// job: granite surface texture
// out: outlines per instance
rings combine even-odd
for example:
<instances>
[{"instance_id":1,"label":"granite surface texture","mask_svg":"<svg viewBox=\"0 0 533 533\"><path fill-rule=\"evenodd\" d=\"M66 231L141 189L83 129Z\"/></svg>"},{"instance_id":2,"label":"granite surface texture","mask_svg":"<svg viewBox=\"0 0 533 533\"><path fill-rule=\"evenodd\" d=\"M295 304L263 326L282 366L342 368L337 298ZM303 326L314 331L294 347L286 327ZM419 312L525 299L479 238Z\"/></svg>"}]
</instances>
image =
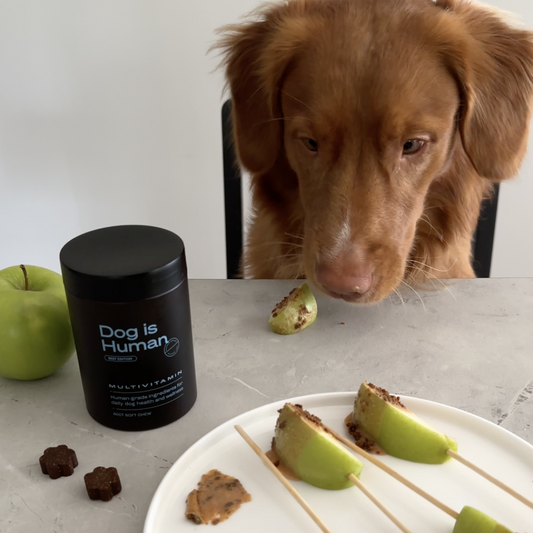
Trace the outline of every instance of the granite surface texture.
<instances>
[{"instance_id":1,"label":"granite surface texture","mask_svg":"<svg viewBox=\"0 0 533 533\"><path fill-rule=\"evenodd\" d=\"M5 533L88 532L140 533L154 492L173 463L202 436L234 416L273 401L320 392L356 391L363 380L371 381L395 393L431 400L455 407L487 419L533 444L533 278L454 281L433 290L402 293L372 307L358 307L318 295L319 314L315 324L297 335L279 336L269 330L268 317L272 307L296 285L295 281L191 280L190 285L198 392L197 403L187 415L166 427L144 432L123 432L107 428L94 421L86 411L76 356L51 377L31 383L0 378L0 531ZM98 466L115 466L121 475L122 492L110 502L89 501L82 476ZM47 447L65 443L77 453L79 464L73 476L52 480L40 472L39 457Z\"/></svg>"}]
</instances>

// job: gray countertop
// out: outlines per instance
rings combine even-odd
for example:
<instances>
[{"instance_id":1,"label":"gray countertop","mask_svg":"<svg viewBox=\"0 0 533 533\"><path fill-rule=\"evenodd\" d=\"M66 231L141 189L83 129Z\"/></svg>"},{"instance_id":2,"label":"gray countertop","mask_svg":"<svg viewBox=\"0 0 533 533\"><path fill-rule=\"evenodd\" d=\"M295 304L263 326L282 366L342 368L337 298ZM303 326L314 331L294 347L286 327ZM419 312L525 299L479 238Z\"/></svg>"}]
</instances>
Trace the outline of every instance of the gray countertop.
<instances>
[{"instance_id":1,"label":"gray countertop","mask_svg":"<svg viewBox=\"0 0 533 533\"><path fill-rule=\"evenodd\" d=\"M397 296L372 307L359 307L318 296L319 315L314 325L294 336L275 336L266 323L272 307L296 285L294 281L190 280L198 391L198 399L192 410L180 420L165 427L145 432L121 432L99 425L86 413L78 365L75 356L52 377L33 382L21 382L0 378L0 531L9 533L64 532L141 532L151 498L167 471L185 450L219 424L248 410L281 399L322 392L356 391L363 380L371 381L393 392L447 404L495 422L533 445L533 278L456 281L443 289L403 293L403 302ZM121 474L123 491L109 503L89 501L83 482L83 474L100 465L115 466ZM41 473L38 460L45 448L65 443L76 451L80 463L73 476L52 481Z\"/></svg>"}]
</instances>

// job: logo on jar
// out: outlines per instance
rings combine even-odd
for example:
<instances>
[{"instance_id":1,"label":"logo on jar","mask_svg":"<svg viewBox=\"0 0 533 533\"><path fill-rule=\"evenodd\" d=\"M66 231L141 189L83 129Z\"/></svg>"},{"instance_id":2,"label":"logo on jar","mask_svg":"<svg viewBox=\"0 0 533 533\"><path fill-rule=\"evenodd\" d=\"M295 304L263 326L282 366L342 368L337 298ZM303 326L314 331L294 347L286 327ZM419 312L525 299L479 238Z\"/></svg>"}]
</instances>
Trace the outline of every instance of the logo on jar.
<instances>
[{"instance_id":1,"label":"logo on jar","mask_svg":"<svg viewBox=\"0 0 533 533\"><path fill-rule=\"evenodd\" d=\"M175 356L178 352L179 351L180 343L179 339L178 339L174 337L168 340L164 347L164 353L167 357L171 357Z\"/></svg>"}]
</instances>

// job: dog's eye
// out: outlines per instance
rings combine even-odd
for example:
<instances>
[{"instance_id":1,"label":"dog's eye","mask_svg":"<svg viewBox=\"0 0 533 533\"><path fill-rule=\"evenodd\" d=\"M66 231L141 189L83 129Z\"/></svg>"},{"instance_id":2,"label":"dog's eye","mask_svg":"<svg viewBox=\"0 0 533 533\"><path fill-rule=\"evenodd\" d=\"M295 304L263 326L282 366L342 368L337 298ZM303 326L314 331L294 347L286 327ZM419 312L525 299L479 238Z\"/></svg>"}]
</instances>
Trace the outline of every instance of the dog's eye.
<instances>
[{"instance_id":1,"label":"dog's eye","mask_svg":"<svg viewBox=\"0 0 533 533\"><path fill-rule=\"evenodd\" d=\"M305 146L309 151L316 152L318 151L318 142L310 138L304 138L302 140Z\"/></svg>"},{"instance_id":2,"label":"dog's eye","mask_svg":"<svg viewBox=\"0 0 533 533\"><path fill-rule=\"evenodd\" d=\"M416 153L423 147L424 143L423 141L414 139L413 140L409 140L403 144L403 155L412 155Z\"/></svg>"}]
</instances>

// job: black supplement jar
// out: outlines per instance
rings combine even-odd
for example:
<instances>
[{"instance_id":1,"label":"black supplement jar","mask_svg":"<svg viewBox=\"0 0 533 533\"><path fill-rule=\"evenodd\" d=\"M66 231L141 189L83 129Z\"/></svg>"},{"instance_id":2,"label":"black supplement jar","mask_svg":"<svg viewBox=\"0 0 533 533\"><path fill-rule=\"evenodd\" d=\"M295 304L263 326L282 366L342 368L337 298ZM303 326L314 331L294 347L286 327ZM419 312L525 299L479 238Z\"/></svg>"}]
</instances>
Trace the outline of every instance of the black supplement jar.
<instances>
[{"instance_id":1,"label":"black supplement jar","mask_svg":"<svg viewBox=\"0 0 533 533\"><path fill-rule=\"evenodd\" d=\"M130 431L148 430L166 425L180 418L193 407L197 395L187 274L184 243L175 233L155 227L138 225L124 225L100 229L83 234L68 242L60 251L60 262L76 347L87 410L96 421L111 428Z\"/></svg>"}]
</instances>

